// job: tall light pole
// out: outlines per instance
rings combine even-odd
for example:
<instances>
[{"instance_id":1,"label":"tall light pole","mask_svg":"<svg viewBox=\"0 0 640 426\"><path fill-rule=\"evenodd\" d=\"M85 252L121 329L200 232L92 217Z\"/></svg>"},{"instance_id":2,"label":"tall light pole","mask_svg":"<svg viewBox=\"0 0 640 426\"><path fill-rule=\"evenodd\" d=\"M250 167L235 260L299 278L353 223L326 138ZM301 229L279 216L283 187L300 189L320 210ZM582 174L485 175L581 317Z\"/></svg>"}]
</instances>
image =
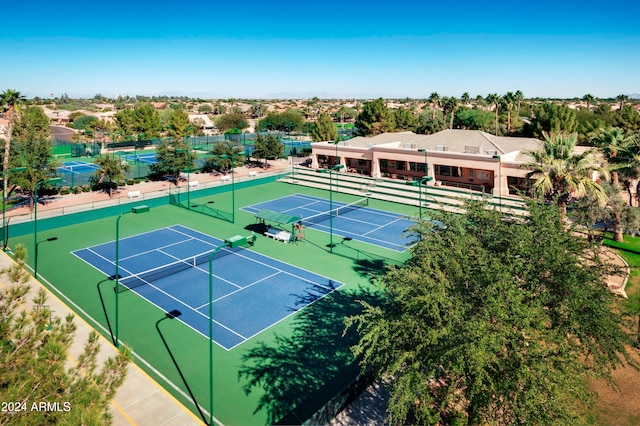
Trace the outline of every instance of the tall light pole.
<instances>
[{"instance_id":1,"label":"tall light pole","mask_svg":"<svg viewBox=\"0 0 640 426\"><path fill-rule=\"evenodd\" d=\"M422 187L425 186L425 199L428 209L428 182L433 180L433 176L424 176L418 181L409 183L413 186L419 186L419 219L422 220L422 205L423 207L422 198Z\"/></svg>"},{"instance_id":2,"label":"tall light pole","mask_svg":"<svg viewBox=\"0 0 640 426\"><path fill-rule=\"evenodd\" d=\"M115 264L115 273L114 277L115 281L115 332L114 343L116 347L119 347L119 298L118 296L120 291L119 282L119 227L121 218L125 215L131 213L138 214L150 211L150 207L145 205L143 205L134 207L129 211L119 215L116 221Z\"/></svg>"},{"instance_id":3,"label":"tall light pole","mask_svg":"<svg viewBox=\"0 0 640 426\"><path fill-rule=\"evenodd\" d=\"M499 155L495 155L491 158L497 159L498 161L499 166L498 173L498 189L500 193L499 200L499 210L501 214L502 212L502 195L501 168L501 156ZM495 195L495 187L494 189L494 197Z\"/></svg>"},{"instance_id":4,"label":"tall light pole","mask_svg":"<svg viewBox=\"0 0 640 426\"><path fill-rule=\"evenodd\" d=\"M234 170L234 166L235 158L243 154L223 154L219 157L230 159L231 174L232 192L232 218L231 223L235 223L235 185Z\"/></svg>"},{"instance_id":5,"label":"tall light pole","mask_svg":"<svg viewBox=\"0 0 640 426\"><path fill-rule=\"evenodd\" d=\"M225 240L223 244L218 246L214 250L209 256L209 339L209 354L210 384L210 396L209 401L210 425L213 425L213 340L213 274L213 259L216 253L221 249L225 247L233 248L255 244L255 237L253 236L245 237L235 236Z\"/></svg>"},{"instance_id":6,"label":"tall light pole","mask_svg":"<svg viewBox=\"0 0 640 426\"><path fill-rule=\"evenodd\" d=\"M416 150L419 152L423 152L424 154L424 172L425 176L428 176L428 170L427 157L427 153L426 149L421 149L423 148Z\"/></svg>"},{"instance_id":7,"label":"tall light pole","mask_svg":"<svg viewBox=\"0 0 640 426\"><path fill-rule=\"evenodd\" d=\"M328 246L330 249L330 253L332 253L332 250L335 245L333 242L333 200L332 191L333 193L332 184L333 186L332 179L333 173L345 167L341 163L340 165L336 165L329 169L318 169L317 172L322 173L329 173L330 177L330 198L329 215L330 237L330 242Z\"/></svg>"},{"instance_id":8,"label":"tall light pole","mask_svg":"<svg viewBox=\"0 0 640 426\"><path fill-rule=\"evenodd\" d=\"M45 183L49 183L53 184L61 182L63 180L60 178L53 178L41 180L36 183L34 187L34 252L35 256L34 263L34 274L36 274L37 262L37 210L38 200L37 191L39 186ZM38 276L34 275L36 278Z\"/></svg>"},{"instance_id":9,"label":"tall light pole","mask_svg":"<svg viewBox=\"0 0 640 426\"><path fill-rule=\"evenodd\" d=\"M38 248L41 243L45 242L49 242L58 240L58 237L53 237L46 239L47 240L38 241L35 246L35 250L34 271L34 278L38 279Z\"/></svg>"},{"instance_id":10,"label":"tall light pole","mask_svg":"<svg viewBox=\"0 0 640 426\"><path fill-rule=\"evenodd\" d=\"M335 146L335 163L332 169L333 170L338 170L344 167L337 167L341 165L339 161L338 152L338 146L339 142L337 139L336 141L330 142L328 143L336 145ZM337 176L336 179L336 189L339 193L339 181Z\"/></svg>"},{"instance_id":11,"label":"tall light pole","mask_svg":"<svg viewBox=\"0 0 640 426\"><path fill-rule=\"evenodd\" d=\"M2 191L2 219L3 223L2 227L3 231L3 250L7 250L6 249L8 242L8 233L6 219L6 194L5 190L6 186L6 181L8 173L16 171L24 171L28 169L25 167L18 167L14 168L10 168L2 173L3 180Z\"/></svg>"}]
</instances>

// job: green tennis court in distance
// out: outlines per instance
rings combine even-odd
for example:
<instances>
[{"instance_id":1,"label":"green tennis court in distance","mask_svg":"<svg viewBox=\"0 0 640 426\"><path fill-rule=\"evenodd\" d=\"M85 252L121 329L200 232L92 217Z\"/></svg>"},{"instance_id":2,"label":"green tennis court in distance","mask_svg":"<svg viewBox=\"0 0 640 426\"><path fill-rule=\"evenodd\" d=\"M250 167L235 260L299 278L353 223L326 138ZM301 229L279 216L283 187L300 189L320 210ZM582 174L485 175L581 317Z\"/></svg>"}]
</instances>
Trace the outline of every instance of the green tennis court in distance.
<instances>
[{"instance_id":1,"label":"green tennis court in distance","mask_svg":"<svg viewBox=\"0 0 640 426\"><path fill-rule=\"evenodd\" d=\"M326 248L330 236L324 231L306 229L305 241L285 244L258 234L253 251L343 283L342 287L230 350L218 346L214 347L214 417L224 425L263 425L281 421L290 423L309 417L353 379L358 371L348 347L356 342L352 331L344 335L344 317L360 310L359 299L375 303L377 288L370 283L371 273L382 271L384 265L401 262L410 256L408 252L400 253L358 241L339 241L331 255ZM110 341L113 333L115 305L114 283L102 273L73 255L74 251L115 240L117 216L131 210L132 204L97 211L38 221L38 240L59 239L39 245L38 272L62 299ZM209 398L209 340L163 310L132 292L119 293L119 338L136 352L135 362L197 415L206 414ZM249 234L256 225L255 216L241 208L274 199L302 193L313 197L328 198L328 192L276 182L261 183L256 180L235 183L235 224L168 204L168 199L150 202L151 210L147 213L121 216L119 235L124 238L178 224L222 240L231 236ZM230 210L232 203L231 185L190 192L191 201L200 204L210 203L220 210ZM33 223L11 227L10 247L22 242L33 254ZM404 215L415 215L415 208L371 199L371 207ZM335 199L348 204L357 197L333 193ZM276 390L269 383L279 383ZM194 398L202 408L195 408Z\"/></svg>"}]
</instances>

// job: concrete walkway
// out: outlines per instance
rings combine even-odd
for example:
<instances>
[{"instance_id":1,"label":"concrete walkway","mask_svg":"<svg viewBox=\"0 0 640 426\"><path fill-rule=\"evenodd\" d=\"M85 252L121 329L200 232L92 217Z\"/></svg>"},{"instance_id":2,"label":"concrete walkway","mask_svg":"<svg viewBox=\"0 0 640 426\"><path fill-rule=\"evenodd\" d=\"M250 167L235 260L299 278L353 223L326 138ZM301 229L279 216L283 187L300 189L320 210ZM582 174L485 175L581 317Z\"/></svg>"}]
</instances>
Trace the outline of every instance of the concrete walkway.
<instances>
[{"instance_id":1,"label":"concrete walkway","mask_svg":"<svg viewBox=\"0 0 640 426\"><path fill-rule=\"evenodd\" d=\"M178 425L203 425L202 421L188 410L178 401L161 387L142 370L134 364L130 362L125 382L119 389L111 402L111 412L113 416L113 424L117 426L144 425L163 426ZM47 300L46 304L51 310L54 317L64 318L69 314L75 314L74 322L77 328L73 341L67 355L70 363L76 363L90 332L93 328L73 312L66 304L39 282L31 277L29 284L31 288L29 293L24 299L24 309L31 309L33 305L32 301L41 287L47 291ZM100 341L101 349L98 358L99 364L109 357L115 356L117 351L110 341L101 336ZM12 266L15 262L5 253L0 251L0 269ZM0 288L6 289L6 279L3 275L0 279Z\"/></svg>"}]
</instances>

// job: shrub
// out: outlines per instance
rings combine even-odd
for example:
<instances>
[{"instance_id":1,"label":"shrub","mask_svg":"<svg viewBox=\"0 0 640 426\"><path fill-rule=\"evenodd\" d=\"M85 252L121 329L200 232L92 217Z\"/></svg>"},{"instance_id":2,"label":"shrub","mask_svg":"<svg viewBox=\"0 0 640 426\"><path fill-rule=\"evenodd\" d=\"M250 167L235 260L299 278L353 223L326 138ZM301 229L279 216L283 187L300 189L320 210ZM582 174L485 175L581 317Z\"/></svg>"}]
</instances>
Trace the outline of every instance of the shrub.
<instances>
[{"instance_id":1,"label":"shrub","mask_svg":"<svg viewBox=\"0 0 640 426\"><path fill-rule=\"evenodd\" d=\"M68 186L61 186L60 189L59 193L62 195L66 195L70 193L71 192L71 188Z\"/></svg>"},{"instance_id":2,"label":"shrub","mask_svg":"<svg viewBox=\"0 0 640 426\"><path fill-rule=\"evenodd\" d=\"M74 194L79 194L83 191L82 187L78 186L75 186L71 188L71 192Z\"/></svg>"},{"instance_id":3,"label":"shrub","mask_svg":"<svg viewBox=\"0 0 640 426\"><path fill-rule=\"evenodd\" d=\"M91 185L87 184L83 184L81 188L83 192L90 192L91 190Z\"/></svg>"}]
</instances>

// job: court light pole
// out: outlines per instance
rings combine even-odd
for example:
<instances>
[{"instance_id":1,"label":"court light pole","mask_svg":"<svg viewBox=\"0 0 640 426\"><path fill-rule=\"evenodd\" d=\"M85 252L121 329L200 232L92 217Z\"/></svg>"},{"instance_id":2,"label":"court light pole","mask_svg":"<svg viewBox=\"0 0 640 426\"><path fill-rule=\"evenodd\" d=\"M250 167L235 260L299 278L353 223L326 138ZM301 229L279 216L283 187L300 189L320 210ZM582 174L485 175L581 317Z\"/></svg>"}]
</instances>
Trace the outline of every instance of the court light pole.
<instances>
[{"instance_id":1,"label":"court light pole","mask_svg":"<svg viewBox=\"0 0 640 426\"><path fill-rule=\"evenodd\" d=\"M428 209L428 182L433 180L433 176L424 176L418 181L409 183L413 186L419 186L419 219L422 220L422 205L423 207L422 198L422 187L425 186L425 199Z\"/></svg>"},{"instance_id":2,"label":"court light pole","mask_svg":"<svg viewBox=\"0 0 640 426\"><path fill-rule=\"evenodd\" d=\"M418 149L418 152L423 152L424 154L424 170L425 176L428 176L428 170L427 157L427 153L426 149L420 148L422 149Z\"/></svg>"},{"instance_id":3,"label":"court light pole","mask_svg":"<svg viewBox=\"0 0 640 426\"><path fill-rule=\"evenodd\" d=\"M38 257L39 245L44 242L49 242L58 240L58 237L52 237L45 240L38 241L35 246L35 250L34 271L34 276L37 280L38 276Z\"/></svg>"},{"instance_id":4,"label":"court light pole","mask_svg":"<svg viewBox=\"0 0 640 426\"><path fill-rule=\"evenodd\" d=\"M330 242L328 246L330 249L330 253L332 253L332 250L335 245L333 242L333 198L332 191L333 193L332 184L333 186L332 179L333 173L345 167L342 165L336 165L329 169L318 169L317 172L322 173L329 173L330 177L330 189L329 187L330 195L329 217L330 237Z\"/></svg>"},{"instance_id":5,"label":"court light pole","mask_svg":"<svg viewBox=\"0 0 640 426\"><path fill-rule=\"evenodd\" d=\"M61 182L63 180L60 178L53 178L41 180L36 183L34 187L34 252L35 256L34 263L34 277L37 278L37 271L36 273L37 265L37 212L38 198L37 191L39 186L45 183L49 183L53 184Z\"/></svg>"},{"instance_id":6,"label":"court light pole","mask_svg":"<svg viewBox=\"0 0 640 426\"><path fill-rule=\"evenodd\" d=\"M114 277L115 281L115 330L114 343L116 347L119 347L119 299L118 295L120 290L119 285L119 227L121 218L125 215L131 213L138 214L150 211L150 207L145 205L133 207L131 210L120 214L116 221L115 262L115 273Z\"/></svg>"},{"instance_id":7,"label":"court light pole","mask_svg":"<svg viewBox=\"0 0 640 426\"><path fill-rule=\"evenodd\" d=\"M233 239L226 239L223 244L217 246L209 256L209 339L209 367L210 371L209 386L210 394L209 403L210 425L213 425L213 353L213 288L213 259L216 253L221 249L227 247L231 248L247 246L255 244L255 236L251 236L238 238L233 236Z\"/></svg>"},{"instance_id":8,"label":"court light pole","mask_svg":"<svg viewBox=\"0 0 640 426\"><path fill-rule=\"evenodd\" d=\"M223 154L219 156L222 158L230 159L231 174L232 192L232 218L231 223L235 223L235 186L234 169L234 165L235 159L242 154L233 154L229 155L227 154Z\"/></svg>"},{"instance_id":9,"label":"court light pole","mask_svg":"<svg viewBox=\"0 0 640 426\"><path fill-rule=\"evenodd\" d=\"M340 141L336 140L328 143L335 145L335 163L332 169L338 170L344 167L337 167L341 165L339 161L338 152L338 146L339 142ZM337 175L336 178L336 189L339 193L339 183Z\"/></svg>"},{"instance_id":10,"label":"court light pole","mask_svg":"<svg viewBox=\"0 0 640 426\"><path fill-rule=\"evenodd\" d=\"M5 190L6 186L6 181L8 173L13 172L20 171L24 171L28 169L25 167L17 167L15 168L11 168L7 170L2 173L3 180L2 189L2 213L3 245L3 250L7 250L6 249L8 242L8 234L6 218L6 194Z\"/></svg>"},{"instance_id":11,"label":"court light pole","mask_svg":"<svg viewBox=\"0 0 640 426\"><path fill-rule=\"evenodd\" d=\"M499 155L495 155L491 158L497 159L498 161L499 166L498 173L498 182L499 180L498 188L500 193L499 200L499 210L501 214L502 212L502 193L501 188L502 190L501 173L501 156ZM495 188L494 190L494 197L495 195Z\"/></svg>"}]
</instances>

